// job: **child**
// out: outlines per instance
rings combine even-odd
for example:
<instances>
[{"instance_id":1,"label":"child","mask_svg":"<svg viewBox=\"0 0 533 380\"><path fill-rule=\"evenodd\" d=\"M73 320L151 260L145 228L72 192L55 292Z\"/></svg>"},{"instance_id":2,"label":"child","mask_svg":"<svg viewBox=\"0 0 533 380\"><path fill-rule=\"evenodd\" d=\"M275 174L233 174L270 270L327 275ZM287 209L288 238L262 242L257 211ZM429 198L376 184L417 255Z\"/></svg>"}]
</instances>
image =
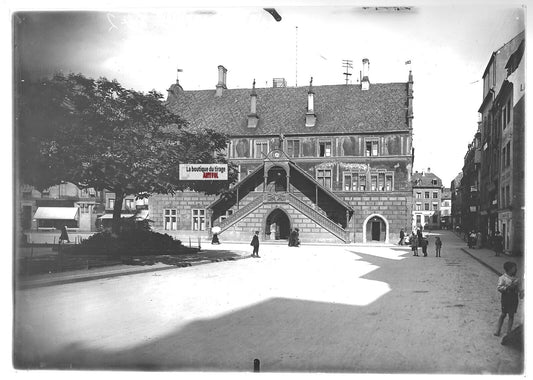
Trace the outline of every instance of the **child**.
<instances>
[{"instance_id":1,"label":"child","mask_svg":"<svg viewBox=\"0 0 533 380\"><path fill-rule=\"evenodd\" d=\"M259 236L259 231L255 231L255 235L254 235L250 244L252 247L253 245L253 250L252 257L256 257L259 258L260 256L258 255L259 247L259 241L258 234Z\"/></svg>"},{"instance_id":2,"label":"child","mask_svg":"<svg viewBox=\"0 0 533 380\"><path fill-rule=\"evenodd\" d=\"M523 292L520 288L519 280L516 276L517 268L516 264L508 261L504 263L504 267L505 273L499 277L497 289L501 294L501 302L502 312L499 318L496 332L493 334L496 336L500 336L501 329L506 315L509 314L508 322L507 335L511 332L515 314L519 303L519 297L523 299Z\"/></svg>"},{"instance_id":3,"label":"child","mask_svg":"<svg viewBox=\"0 0 533 380\"><path fill-rule=\"evenodd\" d=\"M441 242L440 237L437 236L435 242L436 253L436 257L441 257L441 253L442 241Z\"/></svg>"}]
</instances>

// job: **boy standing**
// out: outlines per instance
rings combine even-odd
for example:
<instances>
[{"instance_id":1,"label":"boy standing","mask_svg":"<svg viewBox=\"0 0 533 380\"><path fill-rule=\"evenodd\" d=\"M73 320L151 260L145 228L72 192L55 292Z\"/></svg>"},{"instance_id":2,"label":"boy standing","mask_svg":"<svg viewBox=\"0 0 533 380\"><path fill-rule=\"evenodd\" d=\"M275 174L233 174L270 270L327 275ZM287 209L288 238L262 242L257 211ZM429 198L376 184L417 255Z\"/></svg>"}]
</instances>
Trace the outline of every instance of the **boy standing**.
<instances>
[{"instance_id":1,"label":"boy standing","mask_svg":"<svg viewBox=\"0 0 533 380\"><path fill-rule=\"evenodd\" d=\"M442 242L440 238L440 237L437 236L435 242L436 253L436 257L441 257L441 252Z\"/></svg>"},{"instance_id":2,"label":"boy standing","mask_svg":"<svg viewBox=\"0 0 533 380\"><path fill-rule=\"evenodd\" d=\"M259 239L258 237L259 231L255 231L255 235L253 237L250 245L253 246L253 250L252 257L256 257L259 258L260 256L258 255L259 247Z\"/></svg>"},{"instance_id":3,"label":"boy standing","mask_svg":"<svg viewBox=\"0 0 533 380\"><path fill-rule=\"evenodd\" d=\"M499 318L496 331L493 335L499 336L505 318L507 314L509 315L507 333L508 334L512 331L512 327L514 320L514 314L516 313L519 301L519 297L523 299L523 290L520 289L520 284L518 278L516 277L517 267L515 263L509 261L504 263L504 267L505 273L499 277L497 289L501 294L501 304L502 312Z\"/></svg>"}]
</instances>

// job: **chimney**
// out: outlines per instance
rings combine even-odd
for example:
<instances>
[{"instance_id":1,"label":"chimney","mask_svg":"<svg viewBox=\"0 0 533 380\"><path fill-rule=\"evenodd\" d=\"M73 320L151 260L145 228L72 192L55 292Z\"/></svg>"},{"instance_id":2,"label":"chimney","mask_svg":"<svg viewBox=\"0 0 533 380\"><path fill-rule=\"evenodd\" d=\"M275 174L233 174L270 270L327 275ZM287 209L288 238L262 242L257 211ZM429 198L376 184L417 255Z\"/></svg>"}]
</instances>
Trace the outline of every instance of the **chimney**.
<instances>
[{"instance_id":1,"label":"chimney","mask_svg":"<svg viewBox=\"0 0 533 380\"><path fill-rule=\"evenodd\" d=\"M256 128L258 123L258 116L256 111L257 99L257 95L255 89L255 79L254 79L251 97L250 114L248 114L248 128Z\"/></svg>"},{"instance_id":2,"label":"chimney","mask_svg":"<svg viewBox=\"0 0 533 380\"><path fill-rule=\"evenodd\" d=\"M431 169L428 167L427 169L427 173L431 173Z\"/></svg>"},{"instance_id":3,"label":"chimney","mask_svg":"<svg viewBox=\"0 0 533 380\"><path fill-rule=\"evenodd\" d=\"M219 97L222 96L223 90L227 89L226 84L226 80L227 70L224 66L220 65L218 67L218 83L216 86L216 93L215 95Z\"/></svg>"},{"instance_id":4,"label":"chimney","mask_svg":"<svg viewBox=\"0 0 533 380\"><path fill-rule=\"evenodd\" d=\"M369 68L369 59L365 58L362 61L363 65L363 69L361 83L361 89L364 90L369 90L369 86L370 84L368 76Z\"/></svg>"},{"instance_id":5,"label":"chimney","mask_svg":"<svg viewBox=\"0 0 533 380\"><path fill-rule=\"evenodd\" d=\"M315 126L316 122L316 116L314 110L314 92L312 86L312 84L313 78L311 77L309 86L308 95L307 109L306 116L306 127L311 127Z\"/></svg>"}]
</instances>

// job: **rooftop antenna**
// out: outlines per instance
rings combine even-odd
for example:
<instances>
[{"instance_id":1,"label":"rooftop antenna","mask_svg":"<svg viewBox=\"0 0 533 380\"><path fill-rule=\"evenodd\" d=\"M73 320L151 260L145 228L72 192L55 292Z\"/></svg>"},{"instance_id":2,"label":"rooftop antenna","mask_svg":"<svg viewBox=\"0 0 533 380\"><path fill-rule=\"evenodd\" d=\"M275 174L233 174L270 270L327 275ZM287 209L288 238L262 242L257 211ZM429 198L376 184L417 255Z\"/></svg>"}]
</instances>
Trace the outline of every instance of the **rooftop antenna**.
<instances>
[{"instance_id":1,"label":"rooftop antenna","mask_svg":"<svg viewBox=\"0 0 533 380\"><path fill-rule=\"evenodd\" d=\"M342 63L344 70L346 71L342 74L345 75L346 86L348 84L349 78L352 74L348 71L351 69L353 69L353 61L351 60L343 60L343 65Z\"/></svg>"},{"instance_id":2,"label":"rooftop antenna","mask_svg":"<svg viewBox=\"0 0 533 380\"><path fill-rule=\"evenodd\" d=\"M298 69L298 26L296 26L296 30L295 49L295 61L296 71L295 75L296 77L295 82L295 86L297 87Z\"/></svg>"}]
</instances>

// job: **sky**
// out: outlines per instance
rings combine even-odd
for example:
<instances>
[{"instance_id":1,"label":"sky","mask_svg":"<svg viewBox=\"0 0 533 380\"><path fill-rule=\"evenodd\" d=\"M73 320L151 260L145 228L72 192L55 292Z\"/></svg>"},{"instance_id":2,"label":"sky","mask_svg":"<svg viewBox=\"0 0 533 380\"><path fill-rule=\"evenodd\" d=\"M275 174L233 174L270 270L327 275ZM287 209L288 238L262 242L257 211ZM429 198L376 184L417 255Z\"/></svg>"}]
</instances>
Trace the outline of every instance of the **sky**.
<instances>
[{"instance_id":1,"label":"sky","mask_svg":"<svg viewBox=\"0 0 533 380\"><path fill-rule=\"evenodd\" d=\"M307 86L312 76L314 86L344 83L342 60L353 60L352 83L356 83L364 57L370 60L369 76L371 83L406 82L411 69L414 77L414 125L415 171L429 168L449 187L451 181L462 169L464 155L477 130L478 110L482 100L482 75L492 53L524 29L524 12L518 2L508 1L432 1L406 3L400 0L393 5L412 6L409 10L362 9L370 2L342 1L297 1L275 7L282 18L279 23L256 2L234 5L227 3L218 6L204 2L180 7L150 7L149 3L134 3L142 5L119 8L96 7L59 12L35 7L13 14L15 66L20 69L23 78L33 79L57 72L80 72L87 76L116 79L126 87L144 91L155 89L166 95L166 89L176 81L177 69L181 69L178 80L185 90L214 89L218 79L217 65L227 67L227 83L229 88L250 88L255 78L258 87L271 86L273 77L285 77L288 86ZM385 0L380 4L391 5L390 1Z\"/></svg>"}]
</instances>

